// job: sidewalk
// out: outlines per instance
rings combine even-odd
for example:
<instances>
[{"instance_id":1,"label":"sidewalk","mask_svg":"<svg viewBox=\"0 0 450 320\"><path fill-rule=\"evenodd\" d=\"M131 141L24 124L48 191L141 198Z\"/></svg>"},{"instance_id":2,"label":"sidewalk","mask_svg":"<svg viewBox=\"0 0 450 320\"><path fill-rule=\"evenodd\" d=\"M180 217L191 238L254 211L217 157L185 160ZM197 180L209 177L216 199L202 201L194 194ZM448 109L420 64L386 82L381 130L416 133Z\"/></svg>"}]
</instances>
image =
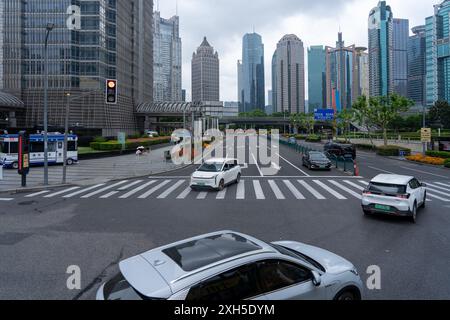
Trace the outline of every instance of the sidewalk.
<instances>
[{"instance_id":1,"label":"sidewalk","mask_svg":"<svg viewBox=\"0 0 450 320\"><path fill-rule=\"evenodd\" d=\"M170 161L166 161L164 157L164 152L171 149L171 146L166 147L154 150L148 155L144 155L139 157L133 154L115 157L81 161L75 165L67 167L67 184L86 185L106 182L111 180L122 179L137 177L174 170L183 167L175 165ZM0 180L0 191L7 191L20 189L21 183L21 179L16 170L3 169L3 180ZM31 167L30 173L27 177L27 188L39 187L43 186L44 172L44 167ZM62 181L63 166L49 166L49 185L60 185Z\"/></svg>"}]
</instances>

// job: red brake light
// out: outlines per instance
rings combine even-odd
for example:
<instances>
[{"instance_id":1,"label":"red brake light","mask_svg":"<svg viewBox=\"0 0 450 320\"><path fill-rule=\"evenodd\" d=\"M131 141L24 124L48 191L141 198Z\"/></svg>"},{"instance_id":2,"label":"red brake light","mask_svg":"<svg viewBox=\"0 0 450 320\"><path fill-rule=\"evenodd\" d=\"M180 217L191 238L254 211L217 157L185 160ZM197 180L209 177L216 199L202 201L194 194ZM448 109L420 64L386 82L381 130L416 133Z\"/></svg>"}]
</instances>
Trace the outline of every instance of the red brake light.
<instances>
[{"instance_id":1,"label":"red brake light","mask_svg":"<svg viewBox=\"0 0 450 320\"><path fill-rule=\"evenodd\" d=\"M397 198L404 199L409 199L410 198L410 194L404 194L402 195L397 195Z\"/></svg>"}]
</instances>

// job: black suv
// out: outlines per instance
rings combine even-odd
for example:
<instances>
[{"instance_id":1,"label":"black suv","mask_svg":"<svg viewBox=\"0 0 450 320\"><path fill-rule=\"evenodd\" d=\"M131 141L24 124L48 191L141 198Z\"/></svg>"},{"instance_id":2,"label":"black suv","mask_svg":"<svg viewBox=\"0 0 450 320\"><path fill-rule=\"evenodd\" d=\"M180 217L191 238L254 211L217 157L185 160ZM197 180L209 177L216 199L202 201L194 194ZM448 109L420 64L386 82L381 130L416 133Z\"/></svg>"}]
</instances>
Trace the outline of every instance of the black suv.
<instances>
[{"instance_id":1,"label":"black suv","mask_svg":"<svg viewBox=\"0 0 450 320\"><path fill-rule=\"evenodd\" d=\"M324 152L328 155L334 155L339 157L352 158L354 161L356 158L356 147L350 144L341 144L332 142L328 142L324 147Z\"/></svg>"}]
</instances>

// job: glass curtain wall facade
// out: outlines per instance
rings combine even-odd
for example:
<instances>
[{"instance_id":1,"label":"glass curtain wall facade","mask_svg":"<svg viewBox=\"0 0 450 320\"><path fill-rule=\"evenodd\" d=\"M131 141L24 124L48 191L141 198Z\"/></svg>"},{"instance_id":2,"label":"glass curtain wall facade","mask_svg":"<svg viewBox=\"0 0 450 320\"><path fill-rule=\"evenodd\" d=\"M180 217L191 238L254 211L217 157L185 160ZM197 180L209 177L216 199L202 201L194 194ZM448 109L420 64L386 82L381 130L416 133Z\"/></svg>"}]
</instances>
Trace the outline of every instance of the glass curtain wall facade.
<instances>
[{"instance_id":1,"label":"glass curtain wall facade","mask_svg":"<svg viewBox=\"0 0 450 320\"><path fill-rule=\"evenodd\" d=\"M386 1L380 1L377 7L371 10L369 17L369 27L368 31L369 43L369 72L370 94L372 96L386 96L393 92L393 49L394 45L393 36L393 14L390 6L386 6Z\"/></svg>"},{"instance_id":2,"label":"glass curtain wall facade","mask_svg":"<svg viewBox=\"0 0 450 320\"><path fill-rule=\"evenodd\" d=\"M276 112L278 110L277 103L277 51L275 51L272 57L272 104L272 108L273 112Z\"/></svg>"},{"instance_id":3,"label":"glass curtain wall facade","mask_svg":"<svg viewBox=\"0 0 450 320\"><path fill-rule=\"evenodd\" d=\"M305 113L305 67L304 46L302 41L295 35L285 35L278 43L276 53L276 80L277 112L288 112L292 114Z\"/></svg>"},{"instance_id":4,"label":"glass curtain wall facade","mask_svg":"<svg viewBox=\"0 0 450 320\"><path fill-rule=\"evenodd\" d=\"M104 135L114 135L117 131L136 132L137 126L134 115L134 104L152 99L153 71L152 40L144 36L152 30L152 19L147 17L153 12L153 3L142 0L63 0L57 1L45 0L24 2L6 0L4 7L6 20L3 26L3 37L9 37L4 43L3 51L9 54L4 57L4 65L9 65L14 67L3 71L4 90L17 93L25 103L26 113L22 125L30 128L43 126L44 52L44 42L47 23L54 23L55 27L49 38L49 126L59 128L63 127L65 115L66 94L70 93L73 99L78 95L87 95L82 98L74 100L71 104L70 125L78 128L99 130ZM114 105L105 105L105 87L106 79L118 79L118 103ZM81 7L81 30L69 30L67 26L68 8L71 4ZM13 56L11 52L20 53Z\"/></svg>"},{"instance_id":5,"label":"glass curtain wall facade","mask_svg":"<svg viewBox=\"0 0 450 320\"><path fill-rule=\"evenodd\" d=\"M181 39L179 35L179 17L175 16L169 19L162 19L159 12L155 12L153 17L154 21L154 36L153 34L154 45L154 102L178 102L182 100L182 46Z\"/></svg>"},{"instance_id":6,"label":"glass curtain wall facade","mask_svg":"<svg viewBox=\"0 0 450 320\"><path fill-rule=\"evenodd\" d=\"M345 109L351 108L352 104L356 99L358 95L359 81L356 54L356 49L355 45L347 47L342 39L342 33L339 33L336 48L326 47L326 80L327 106L330 107L339 112Z\"/></svg>"},{"instance_id":7,"label":"glass curtain wall facade","mask_svg":"<svg viewBox=\"0 0 450 320\"><path fill-rule=\"evenodd\" d=\"M364 96L369 97L369 59L367 51L367 48L363 47L356 47L357 64L355 65L358 69L357 73L358 77L357 83L359 83L359 88L358 88L356 96Z\"/></svg>"},{"instance_id":8,"label":"glass curtain wall facade","mask_svg":"<svg viewBox=\"0 0 450 320\"><path fill-rule=\"evenodd\" d=\"M450 1L446 0L440 4L434 6L435 12L433 16L426 18L426 27L425 32L426 40L426 102L428 106L433 105L436 101L441 100L450 101L450 24Z\"/></svg>"},{"instance_id":9,"label":"glass curtain wall facade","mask_svg":"<svg viewBox=\"0 0 450 320\"><path fill-rule=\"evenodd\" d=\"M264 56L264 44L262 43L262 39L260 35L256 33L252 33L250 34L246 34L243 38L242 70L242 75L243 83L242 87L244 92L243 97L240 102L243 106L243 112L249 112L255 109L265 110L265 89Z\"/></svg>"},{"instance_id":10,"label":"glass curtain wall facade","mask_svg":"<svg viewBox=\"0 0 450 320\"><path fill-rule=\"evenodd\" d=\"M394 58L393 65L393 76L394 92L402 96L407 97L408 93L408 51L409 29L409 20L405 19L393 19L393 40L394 50L393 54Z\"/></svg>"},{"instance_id":11,"label":"glass curtain wall facade","mask_svg":"<svg viewBox=\"0 0 450 320\"><path fill-rule=\"evenodd\" d=\"M417 106L423 106L425 102L425 60L426 47L425 36L425 26L417 26L412 29L414 35L409 38L408 49L408 98L414 101Z\"/></svg>"},{"instance_id":12,"label":"glass curtain wall facade","mask_svg":"<svg viewBox=\"0 0 450 320\"><path fill-rule=\"evenodd\" d=\"M321 109L327 107L326 95L326 52L324 46L311 46L308 50L308 83L309 85L308 89L309 95L309 110L312 111L315 109Z\"/></svg>"}]
</instances>

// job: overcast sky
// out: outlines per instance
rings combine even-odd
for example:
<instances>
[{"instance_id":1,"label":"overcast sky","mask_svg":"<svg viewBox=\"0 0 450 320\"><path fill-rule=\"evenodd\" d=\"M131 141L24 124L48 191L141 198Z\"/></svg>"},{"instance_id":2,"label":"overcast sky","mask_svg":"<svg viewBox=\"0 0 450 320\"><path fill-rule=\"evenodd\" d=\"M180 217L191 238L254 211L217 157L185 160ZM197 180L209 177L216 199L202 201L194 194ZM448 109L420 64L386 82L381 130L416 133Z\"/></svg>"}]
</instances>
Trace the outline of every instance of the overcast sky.
<instances>
[{"instance_id":1,"label":"overcast sky","mask_svg":"<svg viewBox=\"0 0 450 320\"><path fill-rule=\"evenodd\" d=\"M183 46L183 86L187 91L187 97L189 101L191 94L191 62L192 54L202 41L203 36L207 36L209 42L219 53L221 74L220 81L221 101L237 101L237 60L242 58L242 38L245 33L253 32L253 28L262 36L265 47L265 60L266 92L271 89L271 60L278 41L286 34L295 34L304 42L306 58L306 48L312 45L324 45L335 46L339 29L341 29L346 45L367 46L367 21L370 10L377 5L378 0L178 0L178 14L180 18L180 30ZM433 4L438 4L440 0L390 0L386 2L392 7L395 18L406 18L410 20L410 27L425 24L425 18L433 14ZM168 18L176 14L176 0L159 0L159 6L162 17ZM155 0L155 11L157 8L157 0Z\"/></svg>"}]
</instances>

